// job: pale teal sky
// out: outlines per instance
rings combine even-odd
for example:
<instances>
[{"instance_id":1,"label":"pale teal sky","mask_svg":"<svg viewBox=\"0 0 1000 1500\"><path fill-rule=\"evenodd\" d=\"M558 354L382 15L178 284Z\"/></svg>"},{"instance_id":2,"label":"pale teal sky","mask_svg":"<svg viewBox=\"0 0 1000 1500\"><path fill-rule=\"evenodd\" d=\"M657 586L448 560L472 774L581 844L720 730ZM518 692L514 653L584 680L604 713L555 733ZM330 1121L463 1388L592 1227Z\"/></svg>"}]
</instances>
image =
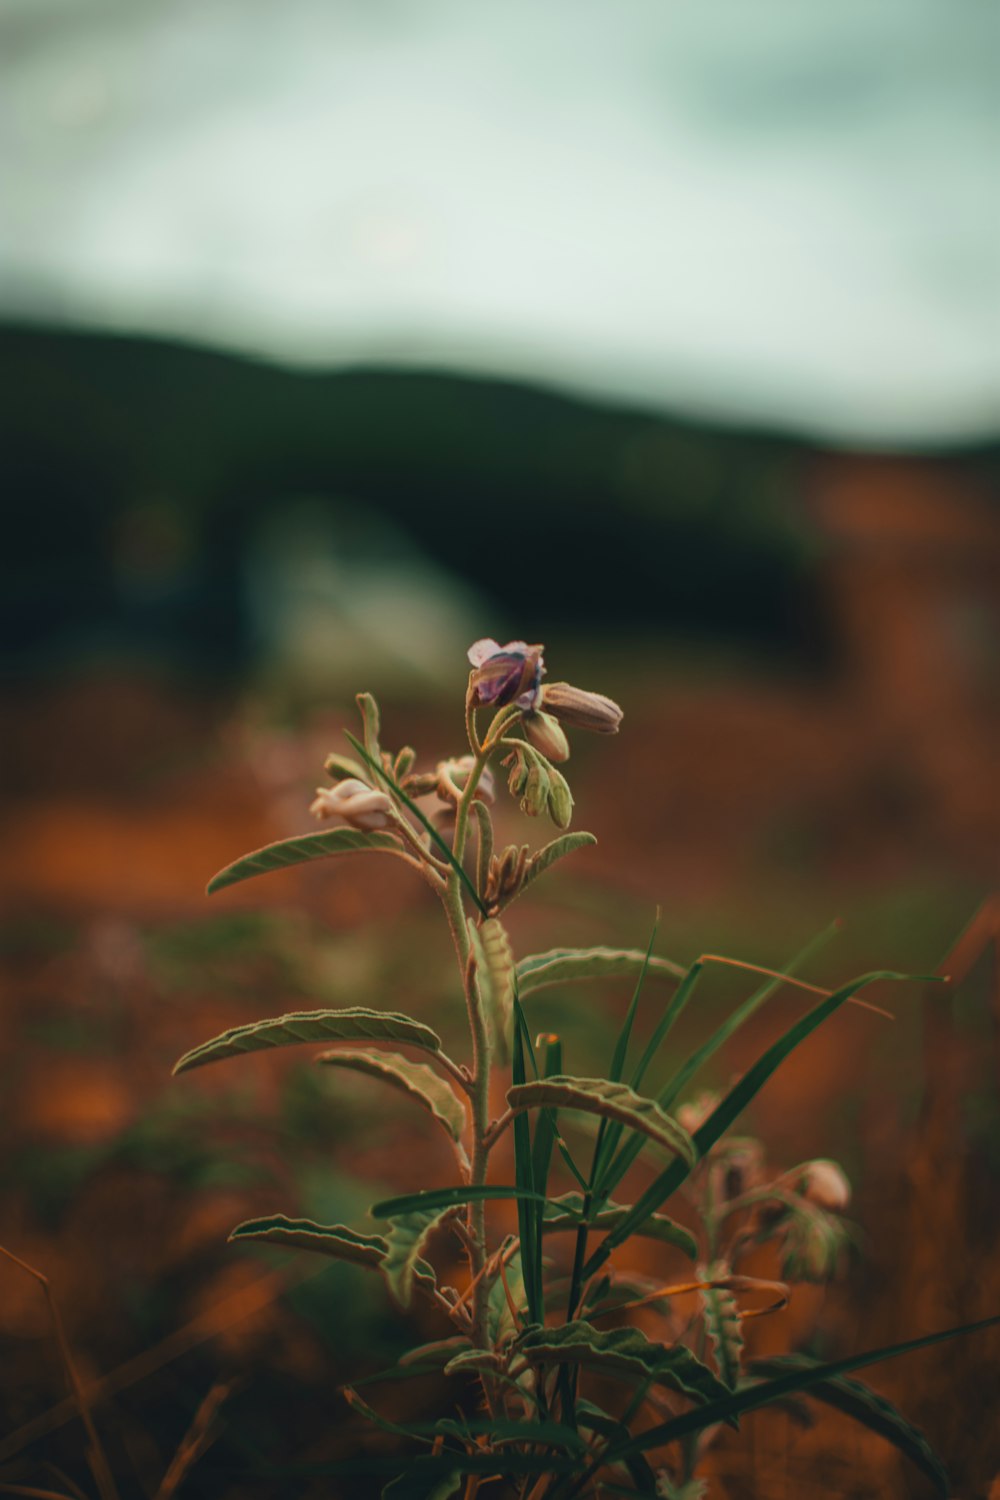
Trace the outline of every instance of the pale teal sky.
<instances>
[{"instance_id":1,"label":"pale teal sky","mask_svg":"<svg viewBox=\"0 0 1000 1500\"><path fill-rule=\"evenodd\" d=\"M511 376L688 413L770 422L850 440L919 442L997 434L1000 416L1000 5L978 0L463 0L0 0L0 313L167 334L305 363L398 362Z\"/></svg>"}]
</instances>

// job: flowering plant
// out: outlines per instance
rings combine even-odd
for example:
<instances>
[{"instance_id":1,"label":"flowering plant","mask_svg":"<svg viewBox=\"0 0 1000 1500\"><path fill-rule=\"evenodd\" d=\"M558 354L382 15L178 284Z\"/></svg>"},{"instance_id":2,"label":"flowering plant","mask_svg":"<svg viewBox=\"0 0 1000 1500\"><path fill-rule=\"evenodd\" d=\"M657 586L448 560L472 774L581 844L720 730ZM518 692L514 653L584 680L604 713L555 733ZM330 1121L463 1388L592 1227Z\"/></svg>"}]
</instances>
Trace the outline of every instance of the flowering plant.
<instances>
[{"instance_id":1,"label":"flowering plant","mask_svg":"<svg viewBox=\"0 0 1000 1500\"><path fill-rule=\"evenodd\" d=\"M472 1497L487 1478L499 1484L491 1493L537 1500L626 1493L693 1498L700 1491L698 1464L717 1433L754 1409L804 1391L847 1412L891 1441L947 1494L947 1478L924 1438L883 1399L847 1375L852 1369L951 1335L940 1334L822 1364L798 1354L756 1362L745 1357L743 1323L786 1306L794 1283L832 1277L850 1233L842 1218L851 1190L839 1164L821 1159L783 1170L768 1167L761 1142L729 1133L740 1114L799 1043L873 982L907 977L879 970L826 991L797 977L818 944L812 944L782 971L735 965L758 976L756 990L686 1059L668 1055L668 1080L653 1092L643 1086L707 966L735 962L706 954L684 969L648 949L558 948L515 959L505 924L506 908L559 860L596 842L589 832L569 832L574 802L561 765L570 757L566 728L616 733L623 715L612 699L562 683L546 684L543 646L482 640L472 646L465 709L467 749L429 770L417 770L415 751L382 748L379 709L370 694L358 695L364 735L325 763L332 784L318 790L311 811L339 824L247 854L212 879L210 892L301 861L358 853L388 854L406 863L441 903L453 942L470 1033L469 1060L452 1059L431 1026L406 1014L358 1008L293 1013L233 1028L185 1054L177 1073L252 1051L298 1043L324 1044L320 1064L359 1071L403 1092L429 1112L452 1144L456 1180L374 1204L377 1231L274 1215L237 1225L230 1238L308 1250L379 1271L400 1307L425 1297L441 1317L441 1337L412 1351L397 1374L442 1371L466 1379L474 1413L406 1426L388 1422L351 1388L347 1399L373 1423L420 1446L417 1455L364 1461L389 1473L385 1497ZM549 987L630 975L636 984L604 1078L567 1072L559 1038L546 1030L533 1039L524 1004ZM812 1006L722 1095L688 1095L699 1068L785 984L808 996ZM559 833L538 849L494 844L494 757L508 770L509 789L527 816L550 818ZM670 990L644 1047L633 1044L633 1029L644 987L652 980ZM654 1242L664 1273L640 1276L616 1253L634 1236ZM432 1261L445 1236L457 1241L469 1268L461 1286L446 1284ZM744 1270L745 1252L765 1241L780 1252L781 1280L764 1280ZM501 1199L517 1205L517 1234L492 1232L488 1206ZM513 1151L512 1182L497 1182L490 1162L501 1141ZM642 1153L654 1162L649 1183L629 1201L634 1166ZM641 1307L660 1314L662 1338L649 1338L632 1316ZM491 1107L491 1081L502 1084L503 1106Z\"/></svg>"}]
</instances>

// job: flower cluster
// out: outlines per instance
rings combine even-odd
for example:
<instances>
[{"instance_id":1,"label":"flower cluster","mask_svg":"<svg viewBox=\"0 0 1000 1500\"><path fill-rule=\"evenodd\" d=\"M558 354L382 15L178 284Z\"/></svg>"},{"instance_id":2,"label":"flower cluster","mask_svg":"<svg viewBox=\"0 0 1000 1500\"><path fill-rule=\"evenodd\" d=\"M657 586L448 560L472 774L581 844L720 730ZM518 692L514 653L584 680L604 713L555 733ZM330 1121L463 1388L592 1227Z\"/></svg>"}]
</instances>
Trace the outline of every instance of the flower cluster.
<instances>
[{"instance_id":1,"label":"flower cluster","mask_svg":"<svg viewBox=\"0 0 1000 1500\"><path fill-rule=\"evenodd\" d=\"M514 640L501 647L495 640L487 638L476 642L467 653L474 670L469 679L473 703L498 707L513 704L522 710L520 721L527 739L550 761L564 762L569 756L569 745L563 726L607 734L617 733L623 716L620 707L607 696L577 688L566 682L545 683L544 647Z\"/></svg>"},{"instance_id":2,"label":"flower cluster","mask_svg":"<svg viewBox=\"0 0 1000 1500\"><path fill-rule=\"evenodd\" d=\"M469 705L502 711L513 708L516 712L504 714L488 750L501 744L508 752L503 763L510 768L509 787L525 812L535 817L545 810L560 829L569 826L573 801L568 785L552 763L565 762L571 754L565 728L578 728L602 734L618 733L623 711L611 698L563 682L545 683L544 646L516 640L503 645L486 637L470 646ZM401 790L410 798L435 795L442 805L436 820L441 829L454 828L457 809L470 777L474 778L473 800L490 805L496 800L493 771L476 757L483 751L472 731L470 753L440 761L433 771L412 772L413 751L401 752L395 763L386 758L384 768L397 776ZM318 789L310 810L319 819L341 818L357 830L391 829L405 835L393 798L365 768L342 756L330 755L325 766L337 785ZM520 727L523 738L509 737Z\"/></svg>"}]
</instances>

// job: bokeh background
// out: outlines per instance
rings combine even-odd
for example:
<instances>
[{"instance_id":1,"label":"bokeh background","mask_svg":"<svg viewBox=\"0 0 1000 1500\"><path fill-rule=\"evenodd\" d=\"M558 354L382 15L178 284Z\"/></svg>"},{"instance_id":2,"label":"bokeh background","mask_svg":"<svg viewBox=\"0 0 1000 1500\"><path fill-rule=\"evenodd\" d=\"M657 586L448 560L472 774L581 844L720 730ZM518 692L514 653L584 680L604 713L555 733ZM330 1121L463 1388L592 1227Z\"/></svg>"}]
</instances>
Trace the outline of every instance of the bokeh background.
<instances>
[{"instance_id":1,"label":"bokeh background","mask_svg":"<svg viewBox=\"0 0 1000 1500\"><path fill-rule=\"evenodd\" d=\"M845 1013L806 1045L760 1097L751 1119L776 1163L835 1155L852 1174L862 1249L837 1285L754 1329L761 1346L835 1353L1000 1310L997 1263L1000 871L1000 203L996 190L1000 32L993 7L942 0L854 0L837 6L506 3L201 0L0 0L0 475L6 515L0 565L3 783L0 1242L49 1276L124 1497L160 1495L171 1458L207 1394L221 1405L209 1451L182 1479L190 1497L339 1493L272 1470L360 1451L336 1384L391 1363L414 1333L361 1272L239 1252L224 1242L232 1223L272 1209L362 1223L366 1204L424 1171L443 1183L452 1170L424 1129L365 1084L334 1086L293 1053L171 1081L176 1056L226 1026L314 1003L383 1005L425 1017L459 1045L460 1019L447 945L421 888L367 860L271 877L206 901L205 879L242 851L307 828L310 794L362 687L381 697L387 743L416 745L425 764L460 749L466 646L479 635L545 641L550 675L613 695L626 709L621 738L573 745L577 821L601 841L510 922L520 952L577 942L643 945L660 905L659 951L686 963L704 950L779 965L836 916L843 929L813 967L819 983L874 966L956 974L952 990L883 990L897 1020ZM0 1478L15 1484L91 1483L40 1288L8 1263L0 1267ZM721 1447L712 1496L917 1496L921 1480L881 1444L832 1417L805 1431L779 1413ZM872 1373L946 1455L960 1496L985 1496L1000 1468L992 1408L1000 1346L984 1338ZM538 1027L561 1031L576 1071L599 1068L627 995L614 986L536 997ZM783 997L703 1082L724 1084L798 1009ZM678 1042L692 1041L746 989L715 975ZM386 1410L418 1399L390 1387Z\"/></svg>"}]
</instances>

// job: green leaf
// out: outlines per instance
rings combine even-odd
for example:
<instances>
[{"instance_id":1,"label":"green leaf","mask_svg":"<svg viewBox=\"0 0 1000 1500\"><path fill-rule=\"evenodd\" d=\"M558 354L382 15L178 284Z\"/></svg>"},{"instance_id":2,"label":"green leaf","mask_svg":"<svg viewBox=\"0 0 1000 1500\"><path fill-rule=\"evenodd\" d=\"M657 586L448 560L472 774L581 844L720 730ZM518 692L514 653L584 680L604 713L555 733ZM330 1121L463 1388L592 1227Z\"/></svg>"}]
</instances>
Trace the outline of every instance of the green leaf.
<instances>
[{"instance_id":1,"label":"green leaf","mask_svg":"<svg viewBox=\"0 0 1000 1500\"><path fill-rule=\"evenodd\" d=\"M626 1085L603 1079L558 1076L534 1081L510 1088L507 1095L509 1107L516 1112L546 1106L584 1111L624 1124L682 1158L691 1168L698 1158L696 1147L688 1133L653 1101L637 1094Z\"/></svg>"},{"instance_id":2,"label":"green leaf","mask_svg":"<svg viewBox=\"0 0 1000 1500\"><path fill-rule=\"evenodd\" d=\"M659 926L659 910L645 952L644 963L637 977L630 1003L617 1039L608 1074L609 1081L617 1083L621 1082L636 1014ZM601 1122L593 1153L590 1177L590 1187L595 1196L600 1195L600 1185L615 1153L624 1127L621 1121L610 1121L605 1117ZM572 1302L578 1289L575 1284ZM633 1081L633 1087L637 1090L639 1085ZM582 1260L578 1268L582 1270Z\"/></svg>"},{"instance_id":3,"label":"green leaf","mask_svg":"<svg viewBox=\"0 0 1000 1500\"><path fill-rule=\"evenodd\" d=\"M692 1260L697 1260L698 1248L695 1238L685 1227L663 1214L652 1214L636 1232L638 1236L673 1245ZM583 1209L583 1194L568 1193L548 1201L542 1223L543 1233L561 1232L579 1228ZM599 1211L591 1214L587 1222L589 1228L598 1231L609 1230L617 1226L631 1210L629 1206L608 1203Z\"/></svg>"},{"instance_id":4,"label":"green leaf","mask_svg":"<svg viewBox=\"0 0 1000 1500\"><path fill-rule=\"evenodd\" d=\"M258 1241L291 1249L312 1251L373 1269L380 1269L389 1248L388 1241L382 1235L365 1235L342 1225L322 1225L307 1219L292 1219L280 1214L243 1222L234 1228L229 1237L231 1242ZM415 1278L425 1287L436 1285L436 1277L432 1267L424 1261L419 1261L414 1268Z\"/></svg>"},{"instance_id":5,"label":"green leaf","mask_svg":"<svg viewBox=\"0 0 1000 1500\"><path fill-rule=\"evenodd\" d=\"M462 1102L450 1085L427 1065L414 1062L397 1053L349 1047L328 1049L317 1056L316 1061L323 1065L350 1069L380 1079L414 1098L431 1112L455 1142L459 1142L466 1127L466 1112Z\"/></svg>"},{"instance_id":6,"label":"green leaf","mask_svg":"<svg viewBox=\"0 0 1000 1500\"><path fill-rule=\"evenodd\" d=\"M852 996L871 983L884 980L900 981L915 978L892 971L873 971L854 980L827 996L796 1022L752 1065L693 1136L698 1155L703 1157L742 1112L790 1053ZM611 1231L591 1258L585 1270L589 1276L605 1261L615 1247L622 1242L684 1182L690 1170L688 1163L678 1158L665 1170L642 1195L626 1218L616 1229Z\"/></svg>"},{"instance_id":7,"label":"green leaf","mask_svg":"<svg viewBox=\"0 0 1000 1500\"><path fill-rule=\"evenodd\" d=\"M526 1115L517 1115L513 1122L513 1137L519 1238L521 1243L522 1267L529 1318L533 1322L543 1322L545 1312L540 1223L540 1213L535 1203L534 1155L530 1122ZM512 1077L515 1084L523 1083L526 1077L525 1056L529 1056L537 1075L537 1067L515 981L514 1006L514 1034L512 1040Z\"/></svg>"},{"instance_id":8,"label":"green leaf","mask_svg":"<svg viewBox=\"0 0 1000 1500\"><path fill-rule=\"evenodd\" d=\"M532 1175L534 1189L546 1195L553 1146L558 1134L557 1111L546 1109L541 1112L536 1125L532 1147ZM544 1037L545 1050L542 1065L542 1077L549 1077L562 1074L562 1047L560 1039L555 1034Z\"/></svg>"},{"instance_id":9,"label":"green leaf","mask_svg":"<svg viewBox=\"0 0 1000 1500\"><path fill-rule=\"evenodd\" d=\"M702 1305L706 1330L711 1341L720 1378L729 1389L734 1390L739 1382L744 1342L741 1311L733 1291L724 1287L705 1287L699 1293ZM698 1270L698 1277L705 1282L720 1281L731 1275L731 1267L724 1263L718 1262Z\"/></svg>"},{"instance_id":10,"label":"green leaf","mask_svg":"<svg viewBox=\"0 0 1000 1500\"><path fill-rule=\"evenodd\" d=\"M625 1424L588 1399L576 1397L575 1408L578 1426L606 1438L628 1438L630 1434ZM640 1487L636 1490L621 1491L621 1493L654 1496L658 1495L656 1476L643 1456L637 1455L628 1461L626 1466L633 1481Z\"/></svg>"},{"instance_id":11,"label":"green leaf","mask_svg":"<svg viewBox=\"0 0 1000 1500\"><path fill-rule=\"evenodd\" d=\"M367 692L356 694L356 701L362 718L365 747L368 755L377 761L381 762L380 731L380 710L373 695Z\"/></svg>"},{"instance_id":12,"label":"green leaf","mask_svg":"<svg viewBox=\"0 0 1000 1500\"><path fill-rule=\"evenodd\" d=\"M621 1446L617 1446L607 1455L608 1461L626 1458L627 1454L652 1450L717 1423L773 1403L791 1394L808 1390L855 1370L1000 1324L1000 1314L893 1345L884 1346L825 1364L809 1365L728 1393L726 1397L647 1429Z\"/></svg>"},{"instance_id":13,"label":"green leaf","mask_svg":"<svg viewBox=\"0 0 1000 1500\"><path fill-rule=\"evenodd\" d=\"M921 1431L908 1422L889 1401L862 1383L843 1375L811 1384L808 1395L837 1409L884 1437L915 1464L938 1488L939 1493L947 1500L951 1490L948 1475ZM754 1360L747 1365L748 1375L775 1378L794 1372L821 1368L819 1362L802 1355L793 1354Z\"/></svg>"},{"instance_id":14,"label":"green leaf","mask_svg":"<svg viewBox=\"0 0 1000 1500\"><path fill-rule=\"evenodd\" d=\"M279 1214L243 1222L234 1228L228 1237L231 1242L258 1241L291 1249L310 1250L338 1259L378 1269L386 1253L387 1243L383 1236L361 1234L343 1225L322 1225L307 1219L292 1219Z\"/></svg>"},{"instance_id":15,"label":"green leaf","mask_svg":"<svg viewBox=\"0 0 1000 1500\"><path fill-rule=\"evenodd\" d=\"M481 993L498 1063L505 1064L509 1058L512 1026L515 968L513 955L507 933L498 918L485 919L478 928L473 921L468 924L471 943L476 956Z\"/></svg>"},{"instance_id":16,"label":"green leaf","mask_svg":"<svg viewBox=\"0 0 1000 1500\"><path fill-rule=\"evenodd\" d=\"M416 1211L392 1217L386 1241L386 1253L380 1264L390 1291L401 1307L408 1308L411 1302L414 1277L422 1251L435 1230L451 1209L446 1208L438 1211Z\"/></svg>"},{"instance_id":17,"label":"green leaf","mask_svg":"<svg viewBox=\"0 0 1000 1500\"><path fill-rule=\"evenodd\" d=\"M399 855L404 852L399 838L386 832L369 832L346 827L339 827L326 831L307 834L273 843L243 856L214 875L207 885L208 895L253 877L313 860L351 853L380 852Z\"/></svg>"},{"instance_id":18,"label":"green leaf","mask_svg":"<svg viewBox=\"0 0 1000 1500\"><path fill-rule=\"evenodd\" d=\"M173 1068L174 1075L208 1063L251 1052L297 1044L335 1040L394 1041L435 1053L441 1052L441 1039L427 1026L404 1015L357 1007L340 1011L326 1010L293 1013L232 1028L184 1055Z\"/></svg>"},{"instance_id":19,"label":"green leaf","mask_svg":"<svg viewBox=\"0 0 1000 1500\"><path fill-rule=\"evenodd\" d=\"M714 1401L728 1394L726 1388L706 1365L682 1344L665 1345L651 1342L640 1330L633 1328L599 1330L588 1323L577 1320L558 1327L531 1326L515 1341L514 1350L531 1363L566 1363L589 1366L613 1374L666 1386L696 1402Z\"/></svg>"},{"instance_id":20,"label":"green leaf","mask_svg":"<svg viewBox=\"0 0 1000 1500\"><path fill-rule=\"evenodd\" d=\"M456 1335L443 1339L429 1342L406 1351L398 1361L399 1366L404 1368L410 1365L433 1366L446 1367L452 1359L466 1351L477 1353L467 1335Z\"/></svg>"},{"instance_id":21,"label":"green leaf","mask_svg":"<svg viewBox=\"0 0 1000 1500\"><path fill-rule=\"evenodd\" d=\"M334 752L327 755L323 768L333 780L356 779L367 784L367 774L365 769L361 764L342 754Z\"/></svg>"},{"instance_id":22,"label":"green leaf","mask_svg":"<svg viewBox=\"0 0 1000 1500\"><path fill-rule=\"evenodd\" d=\"M784 976L772 978L751 995L682 1066L657 1096L657 1101L665 1110L671 1107L693 1075L724 1042L800 967L835 934L840 924L834 923L808 944L789 962ZM686 1006L704 970L707 958L703 956L690 967L653 1032L631 1079L632 1087L638 1089L647 1070L669 1031ZM601 1195L606 1196L625 1175L641 1148L641 1142L633 1136L602 1175Z\"/></svg>"},{"instance_id":23,"label":"green leaf","mask_svg":"<svg viewBox=\"0 0 1000 1500\"><path fill-rule=\"evenodd\" d=\"M562 835L541 848L528 860L523 881L518 894L522 893L529 885L557 861L581 848L597 844L597 839L593 834L582 831Z\"/></svg>"},{"instance_id":24,"label":"green leaf","mask_svg":"<svg viewBox=\"0 0 1000 1500\"><path fill-rule=\"evenodd\" d=\"M559 948L526 957L517 964L518 988L522 996L557 985L587 980L625 976L636 977L642 973L647 958L643 951L594 947L585 949ZM648 974L675 982L684 977L685 970L667 959L650 956ZM569 835L574 839L582 835Z\"/></svg>"},{"instance_id":25,"label":"green leaf","mask_svg":"<svg viewBox=\"0 0 1000 1500\"><path fill-rule=\"evenodd\" d=\"M515 1199L529 1202L546 1203L546 1199L541 1194L511 1186L490 1185L484 1186L472 1186L466 1184L438 1189L428 1189L377 1202L368 1211L375 1219L384 1219L411 1212L458 1205L476 1201L505 1200Z\"/></svg>"}]
</instances>

